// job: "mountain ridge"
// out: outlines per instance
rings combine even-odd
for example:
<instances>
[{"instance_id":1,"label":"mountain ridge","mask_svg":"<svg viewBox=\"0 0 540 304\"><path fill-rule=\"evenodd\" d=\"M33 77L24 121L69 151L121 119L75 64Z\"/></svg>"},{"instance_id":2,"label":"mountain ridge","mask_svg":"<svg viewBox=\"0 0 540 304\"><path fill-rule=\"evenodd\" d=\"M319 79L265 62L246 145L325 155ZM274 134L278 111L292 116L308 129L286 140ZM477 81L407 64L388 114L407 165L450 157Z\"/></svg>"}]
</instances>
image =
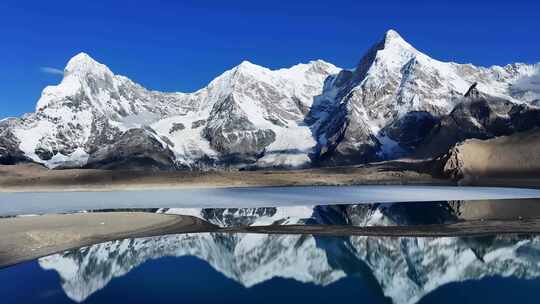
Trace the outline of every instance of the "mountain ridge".
<instances>
[{"instance_id":1,"label":"mountain ridge","mask_svg":"<svg viewBox=\"0 0 540 304\"><path fill-rule=\"evenodd\" d=\"M301 168L315 166L357 164L389 158L410 152L410 135L385 130L391 125L400 126L399 120L414 112L424 112L436 118L450 113L460 102L471 85L475 82L482 92L517 103L537 104L535 90L513 86L532 76L540 65L513 64L504 67L494 66L489 68L438 61L415 49L394 30L389 30L380 41L367 51L353 71L342 69L320 59L282 69L273 70L245 61L219 75L205 87L191 93L152 91L123 76L116 75L106 66L94 60L86 53L77 54L67 63L61 84L46 87L36 105L36 111L14 120L0 121L0 131L8 138L0 143L0 164L23 160L39 163L51 168L98 168L203 169L211 167ZM417 137L424 132L411 130ZM121 158L112 152L122 150Z\"/></svg>"}]
</instances>

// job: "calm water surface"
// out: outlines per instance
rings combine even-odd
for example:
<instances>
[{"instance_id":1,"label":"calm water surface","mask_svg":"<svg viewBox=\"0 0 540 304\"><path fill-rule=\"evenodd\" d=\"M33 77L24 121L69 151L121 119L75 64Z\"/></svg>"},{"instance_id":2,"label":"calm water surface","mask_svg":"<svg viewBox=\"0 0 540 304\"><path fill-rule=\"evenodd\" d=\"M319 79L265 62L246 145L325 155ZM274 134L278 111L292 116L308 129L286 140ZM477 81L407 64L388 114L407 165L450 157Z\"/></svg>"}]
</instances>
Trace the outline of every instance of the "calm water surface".
<instances>
[{"instance_id":1,"label":"calm water surface","mask_svg":"<svg viewBox=\"0 0 540 304\"><path fill-rule=\"evenodd\" d=\"M246 208L261 207L276 207L305 205L351 204L377 202L396 202L458 200L517 199L540 198L540 189L485 187L422 186L344 186L340 187L324 186L308 186L306 187L262 187L240 188L160 190L136 191L82 192L13 193L0 193L0 215L35 214L70 212L92 209L125 208L195 208L199 207L218 208L242 207Z\"/></svg>"},{"instance_id":2,"label":"calm water surface","mask_svg":"<svg viewBox=\"0 0 540 304\"><path fill-rule=\"evenodd\" d=\"M394 303L538 303L537 291L540 287L540 236L500 235L477 237L418 238L412 237L365 237L361 236L327 237L308 235L287 235L208 233L190 233L110 242L64 252L0 270L0 289L1 303L239 303L329 303L333 302ZM499 218L512 220L525 214L535 218L540 215L539 200L511 201L405 203L254 208L161 209L157 212L193 215L219 226L308 224L341 225L406 225L452 223L462 220Z\"/></svg>"}]
</instances>

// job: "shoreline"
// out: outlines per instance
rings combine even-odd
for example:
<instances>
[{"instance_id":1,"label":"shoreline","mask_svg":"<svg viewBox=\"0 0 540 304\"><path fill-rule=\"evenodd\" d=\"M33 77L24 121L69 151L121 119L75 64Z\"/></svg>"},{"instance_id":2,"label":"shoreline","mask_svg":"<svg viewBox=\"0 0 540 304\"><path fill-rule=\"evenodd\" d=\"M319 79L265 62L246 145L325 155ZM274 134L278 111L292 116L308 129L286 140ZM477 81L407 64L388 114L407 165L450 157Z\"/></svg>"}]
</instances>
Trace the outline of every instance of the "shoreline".
<instances>
[{"instance_id":1,"label":"shoreline","mask_svg":"<svg viewBox=\"0 0 540 304\"><path fill-rule=\"evenodd\" d=\"M528 177L469 177L459 180L442 177L425 162L410 160L382 162L356 166L331 167L288 170L224 171L119 171L88 169L76 169L50 170L35 164L0 165L0 193L29 193L66 192L103 192L149 190L179 190L263 187L329 186L397 185L426 186L459 186L506 187L540 189L540 178Z\"/></svg>"},{"instance_id":2,"label":"shoreline","mask_svg":"<svg viewBox=\"0 0 540 304\"><path fill-rule=\"evenodd\" d=\"M306 186L340 186L363 185L458 185L455 181L436 177L419 168L426 165L413 162L393 162L355 166L290 170L232 171L117 171L86 169L49 170L34 164L23 164L7 166L0 166L0 193L39 192L77 192L151 190L210 189L250 187L283 187Z\"/></svg>"},{"instance_id":3,"label":"shoreline","mask_svg":"<svg viewBox=\"0 0 540 304\"><path fill-rule=\"evenodd\" d=\"M45 256L109 241L132 238L138 238L180 233L197 232L208 232L216 230L215 226L195 217L170 215L139 212L106 212L102 213L87 213L55 214L19 217L1 218L0 223L0 269L6 267Z\"/></svg>"},{"instance_id":4,"label":"shoreline","mask_svg":"<svg viewBox=\"0 0 540 304\"><path fill-rule=\"evenodd\" d=\"M192 184L188 185L184 184L158 185L144 185L146 184L106 187L74 187L70 188L62 187L28 187L12 188L8 187L0 188L0 193L10 194L11 193L34 193L89 192L112 192L123 191L130 192L139 191L194 190L230 189L253 188L276 188L285 187L289 188L296 187L339 187L362 186L441 186L458 187L463 186L452 182L444 183L446 182L434 183L421 182L415 183L411 182L407 183L395 183L389 182L387 183L347 183L337 184L315 183L267 184L225 185L197 184ZM496 188L499 186L486 186Z\"/></svg>"}]
</instances>

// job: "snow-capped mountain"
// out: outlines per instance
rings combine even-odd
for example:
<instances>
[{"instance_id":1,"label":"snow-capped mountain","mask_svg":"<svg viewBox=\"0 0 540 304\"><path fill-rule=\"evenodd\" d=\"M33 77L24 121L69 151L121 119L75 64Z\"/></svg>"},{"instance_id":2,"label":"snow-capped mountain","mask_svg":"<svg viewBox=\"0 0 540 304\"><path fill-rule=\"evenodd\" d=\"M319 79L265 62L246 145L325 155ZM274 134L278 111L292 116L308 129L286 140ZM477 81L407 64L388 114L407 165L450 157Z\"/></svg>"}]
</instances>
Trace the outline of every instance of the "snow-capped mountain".
<instances>
[{"instance_id":1,"label":"snow-capped mountain","mask_svg":"<svg viewBox=\"0 0 540 304\"><path fill-rule=\"evenodd\" d=\"M27 160L43 164L50 168L83 167L126 168L143 166L164 169L216 166L298 167L319 164L334 164L359 163L392 156L410 146L410 136L390 131L391 126L401 125L403 119L433 119L449 113L460 101L471 85L475 83L481 91L517 103L535 104L539 96L532 80L540 70L540 65L515 64L488 68L438 61L418 51L391 29L383 39L368 51L354 70L344 70L320 60L294 66L288 69L270 70L246 61L220 75L204 88L192 93L165 93L147 90L124 76L116 75L107 67L83 53L76 55L67 64L62 82L58 85L45 88L34 112L21 118L0 121L0 162L5 163ZM427 126L422 122L408 132L422 134L418 129Z\"/></svg>"},{"instance_id":2,"label":"snow-capped mountain","mask_svg":"<svg viewBox=\"0 0 540 304\"><path fill-rule=\"evenodd\" d=\"M123 76L114 75L106 66L98 63L85 54L79 54L70 60L65 70L64 78L59 85L46 88L37 104L36 111L7 126L3 123L4 128L12 132L11 141L18 143L20 151L31 160L51 167L94 166L129 166L132 161L150 161L151 165L166 168L216 163L253 162L290 165L309 163L307 155L315 144L308 126L303 123L304 113L311 105L313 96L321 92L324 80L330 75L337 73L340 69L322 61L315 61L286 69L274 71L246 62L224 73L213 81L205 88L191 94L175 93L163 93L147 90Z\"/></svg>"},{"instance_id":3,"label":"snow-capped mountain","mask_svg":"<svg viewBox=\"0 0 540 304\"><path fill-rule=\"evenodd\" d=\"M82 301L106 286L113 278L125 275L132 269L148 260L168 256L196 256L227 277L249 288L273 278L289 278L301 282L325 286L349 275L363 275L366 279L373 278L373 286L380 286L382 293L396 303L415 303L434 290L448 283L479 279L489 276L517 277L527 279L540 277L540 270L536 253L540 247L540 239L536 237L503 236L478 238L409 238L373 237L321 238L312 236L289 235L201 233L177 235L110 242L47 257L38 260L42 268L56 270L60 275L63 289L70 298L76 301ZM415 222L407 214L407 209L393 203L374 206L361 205L353 206L332 206L281 208L168 210L166 212L196 215L221 226L313 223L325 224L378 225L393 225ZM440 216L426 217L435 222L446 221L451 214L445 204L432 210Z\"/></svg>"},{"instance_id":4,"label":"snow-capped mountain","mask_svg":"<svg viewBox=\"0 0 540 304\"><path fill-rule=\"evenodd\" d=\"M502 67L496 66L488 68L474 66L470 64L460 64L435 60L417 50L403 39L397 32L389 30L383 40L371 48L364 56L354 71L341 70L331 91L337 97L334 104L325 115L327 123L316 132L320 139L321 155L330 152L328 156L333 163L354 163L369 160L382 155L394 155L408 146L407 138L412 134L417 134L430 125L429 121L449 113L459 104L470 87L475 83L481 91L518 103L533 103L538 96L531 94L524 94L522 88L529 91L530 87L521 86L517 89L515 84L531 77L540 71L540 65L513 64ZM388 130L396 125L401 126L404 120L411 120L411 115L415 118L411 128L397 134Z\"/></svg>"}]
</instances>

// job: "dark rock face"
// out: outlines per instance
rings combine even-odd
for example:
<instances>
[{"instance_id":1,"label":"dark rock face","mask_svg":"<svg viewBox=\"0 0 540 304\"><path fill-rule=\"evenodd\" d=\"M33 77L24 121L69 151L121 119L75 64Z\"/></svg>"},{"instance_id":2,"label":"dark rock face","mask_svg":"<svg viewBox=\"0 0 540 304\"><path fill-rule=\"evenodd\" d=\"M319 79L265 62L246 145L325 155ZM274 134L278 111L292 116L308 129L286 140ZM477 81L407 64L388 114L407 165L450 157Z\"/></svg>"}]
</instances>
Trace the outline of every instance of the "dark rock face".
<instances>
[{"instance_id":1,"label":"dark rock face","mask_svg":"<svg viewBox=\"0 0 540 304\"><path fill-rule=\"evenodd\" d=\"M508 134L512 132L512 126L508 114L514 105L511 101L493 97L486 96L478 98L469 98L462 103L458 104L450 114L449 119L453 120L461 136L468 138L488 138Z\"/></svg>"},{"instance_id":2,"label":"dark rock face","mask_svg":"<svg viewBox=\"0 0 540 304\"><path fill-rule=\"evenodd\" d=\"M480 95L478 90L477 87L478 84L475 81L475 83L471 85L471 86L465 94L464 96L467 97L472 98L476 98L474 99L480 98Z\"/></svg>"},{"instance_id":3,"label":"dark rock face","mask_svg":"<svg viewBox=\"0 0 540 304\"><path fill-rule=\"evenodd\" d=\"M540 127L540 108L533 107L523 104L513 106L509 113L512 126L513 126L514 130L519 132L524 131L531 129L535 127Z\"/></svg>"},{"instance_id":4,"label":"dark rock face","mask_svg":"<svg viewBox=\"0 0 540 304\"><path fill-rule=\"evenodd\" d=\"M447 153L452 146L467 139L488 139L500 136L508 135L518 132L529 130L540 125L540 109L522 104L515 104L508 100L492 96L482 93L477 90L474 84L469 90L461 103L459 103L449 115L442 117L440 121L433 129L423 142L420 143L416 154L424 157L435 156Z\"/></svg>"},{"instance_id":5,"label":"dark rock face","mask_svg":"<svg viewBox=\"0 0 540 304\"><path fill-rule=\"evenodd\" d=\"M314 136L317 140L317 145L311 157L313 164L320 166L345 165L363 163L377 160L381 145L362 116L356 111L350 110L355 101L351 99L350 91L357 85L358 67L356 72L343 70L338 75L329 78L325 87L325 91L337 91L336 96L325 96L324 92L315 102L305 119L306 123L312 125ZM334 102L329 102L327 98L334 99Z\"/></svg>"},{"instance_id":6,"label":"dark rock face","mask_svg":"<svg viewBox=\"0 0 540 304\"><path fill-rule=\"evenodd\" d=\"M342 165L371 162L377 159L377 153L380 148L380 143L371 133L368 126L362 121L354 120L343 114L336 113L334 117L324 129L324 133L327 137L325 143L319 146L317 150L318 154L314 158L316 164L323 165Z\"/></svg>"},{"instance_id":7,"label":"dark rock face","mask_svg":"<svg viewBox=\"0 0 540 304\"><path fill-rule=\"evenodd\" d=\"M347 70L341 70L336 77L333 85L337 87L342 87L348 84L351 80L354 75L355 74L351 71Z\"/></svg>"},{"instance_id":8,"label":"dark rock face","mask_svg":"<svg viewBox=\"0 0 540 304\"><path fill-rule=\"evenodd\" d=\"M253 162L264 152L264 148L274 142L276 135L271 129L257 129L241 109L236 103L232 94L222 102L216 104L212 110L207 124L203 131L203 137L207 139L210 143L211 147L223 155L225 161L235 163L241 162L248 163Z\"/></svg>"},{"instance_id":9,"label":"dark rock face","mask_svg":"<svg viewBox=\"0 0 540 304\"><path fill-rule=\"evenodd\" d=\"M41 148L38 148L34 151L36 155L38 155L39 158L43 160L50 160L57 152L58 151L54 151L43 149L45 148L39 147Z\"/></svg>"},{"instance_id":10,"label":"dark rock face","mask_svg":"<svg viewBox=\"0 0 540 304\"><path fill-rule=\"evenodd\" d=\"M206 124L206 120L202 119L203 120L199 120L192 122L191 128L194 129L198 128L205 125Z\"/></svg>"},{"instance_id":11,"label":"dark rock face","mask_svg":"<svg viewBox=\"0 0 540 304\"><path fill-rule=\"evenodd\" d=\"M175 168L174 163L174 155L169 148L164 146L150 131L143 129L130 129L124 133L111 145L99 149L92 155L88 161L87 168L120 169L149 169L170 170Z\"/></svg>"},{"instance_id":12,"label":"dark rock face","mask_svg":"<svg viewBox=\"0 0 540 304\"><path fill-rule=\"evenodd\" d=\"M22 162L28 161L27 157L26 157L22 151L18 148L20 143L11 131L11 130L6 127L7 123L0 123L0 164L5 165L10 165Z\"/></svg>"},{"instance_id":13,"label":"dark rock face","mask_svg":"<svg viewBox=\"0 0 540 304\"><path fill-rule=\"evenodd\" d=\"M106 117L97 114L95 119L92 123L91 130L91 135L88 141L85 146L85 150L88 154L92 154L101 149L105 146L113 144L120 137L122 132L117 128L111 125L109 121Z\"/></svg>"},{"instance_id":14,"label":"dark rock face","mask_svg":"<svg viewBox=\"0 0 540 304\"><path fill-rule=\"evenodd\" d=\"M405 149L412 150L425 139L435 126L440 122L439 118L435 117L430 113L423 111L415 111L408 113L388 126L384 128L383 132L392 139L399 143Z\"/></svg>"},{"instance_id":15,"label":"dark rock face","mask_svg":"<svg viewBox=\"0 0 540 304\"><path fill-rule=\"evenodd\" d=\"M173 132L184 130L185 128L184 124L180 123L174 123L170 130L169 131L170 134L175 133Z\"/></svg>"}]
</instances>

